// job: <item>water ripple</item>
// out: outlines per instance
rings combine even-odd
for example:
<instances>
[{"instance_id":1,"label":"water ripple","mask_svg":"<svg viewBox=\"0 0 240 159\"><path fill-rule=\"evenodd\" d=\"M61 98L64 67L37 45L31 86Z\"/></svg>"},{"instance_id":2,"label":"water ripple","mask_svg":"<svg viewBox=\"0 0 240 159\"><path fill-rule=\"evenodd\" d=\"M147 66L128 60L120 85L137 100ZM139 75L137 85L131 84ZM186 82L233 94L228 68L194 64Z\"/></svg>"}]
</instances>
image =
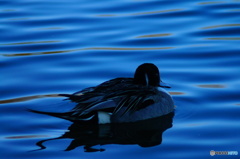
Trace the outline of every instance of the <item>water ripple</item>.
<instances>
[{"instance_id":1,"label":"water ripple","mask_svg":"<svg viewBox=\"0 0 240 159\"><path fill-rule=\"evenodd\" d=\"M28 45L39 44L52 43L57 43L62 41L58 41L56 40L54 41L38 41L28 42L24 42L12 43L0 44L1 45Z\"/></svg>"},{"instance_id":2,"label":"water ripple","mask_svg":"<svg viewBox=\"0 0 240 159\"><path fill-rule=\"evenodd\" d=\"M221 24L223 25L219 25L209 26L201 28L202 29L212 29L216 28L229 27L239 27L240 25L240 24Z\"/></svg>"},{"instance_id":3,"label":"water ripple","mask_svg":"<svg viewBox=\"0 0 240 159\"><path fill-rule=\"evenodd\" d=\"M164 33L160 34L156 34L144 35L138 36L135 38L147 38L160 37L170 36L173 34L169 33Z\"/></svg>"},{"instance_id":4,"label":"water ripple","mask_svg":"<svg viewBox=\"0 0 240 159\"><path fill-rule=\"evenodd\" d=\"M95 86L107 80L118 77L132 77L137 66L146 62L154 63L159 67L163 81L170 84L172 88L168 90L174 100L176 107L172 130L164 132L162 145L146 149L137 147L133 145L105 145L110 150L106 153L95 153L95 158L137 158L147 158L151 154L151 158L210 158L209 150L235 150L239 143L239 126L240 103L239 98L240 60L239 51L240 29L239 16L240 0L225 1L211 0L184 1L133 0L116 1L108 0L99 1L91 0L87 1L71 0L67 1L51 0L34 0L16 1L2 0L0 4L0 23L0 64L1 68L0 103L1 118L0 123L2 127L0 135L3 158L58 158L79 158L79 151L73 151L66 153L58 150L70 140L48 142L49 146L54 148L45 151L29 153L24 152L35 149L36 138L44 138L44 135L57 136L55 130L66 130L70 124L63 120L26 112L26 108L34 108L48 111L68 109L73 105L53 96L59 93L72 93L91 86ZM81 158L90 158L89 153L81 153Z\"/></svg>"},{"instance_id":5,"label":"water ripple","mask_svg":"<svg viewBox=\"0 0 240 159\"><path fill-rule=\"evenodd\" d=\"M90 50L88 51L95 50L103 50L108 51L106 50L115 51L139 51L156 50L163 50L174 49L174 47L167 47L151 48L117 48L109 47L111 48L105 47L100 48L94 47L92 48L86 48L70 50L56 51L39 52L31 53L24 53L8 54L2 54L2 56L10 57L17 56L21 56L38 55L52 54L63 53L67 53L81 51L86 51Z\"/></svg>"},{"instance_id":6,"label":"water ripple","mask_svg":"<svg viewBox=\"0 0 240 159\"><path fill-rule=\"evenodd\" d=\"M226 3L226 1L216 1L214 2L210 1L208 2L201 2L197 4L202 5L212 5L215 4L213 5L221 3Z\"/></svg>"}]
</instances>

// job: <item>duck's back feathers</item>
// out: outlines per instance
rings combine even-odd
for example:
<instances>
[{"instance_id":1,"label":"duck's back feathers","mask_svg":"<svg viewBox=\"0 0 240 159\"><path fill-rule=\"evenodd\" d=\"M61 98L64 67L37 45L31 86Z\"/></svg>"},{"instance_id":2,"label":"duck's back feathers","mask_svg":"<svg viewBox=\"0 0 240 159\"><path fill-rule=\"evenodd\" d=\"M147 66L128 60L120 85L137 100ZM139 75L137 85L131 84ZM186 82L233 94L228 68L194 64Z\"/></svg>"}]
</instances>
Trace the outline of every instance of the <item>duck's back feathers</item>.
<instances>
[{"instance_id":1,"label":"duck's back feathers","mask_svg":"<svg viewBox=\"0 0 240 159\"><path fill-rule=\"evenodd\" d=\"M148 86L144 86L133 84L133 79L131 78L117 78L103 83L96 87L91 87L88 91L84 90L73 94L70 98L73 101L78 103L78 104L74 109L74 111L77 111L80 115L83 114L87 113L91 110L100 110L113 107L116 109L112 113L116 113L123 107L127 107L126 111L123 115L128 112L132 112L136 110L146 106L153 102L158 96L157 95L159 92L157 88L156 87ZM105 105L107 104L108 106Z\"/></svg>"}]
</instances>

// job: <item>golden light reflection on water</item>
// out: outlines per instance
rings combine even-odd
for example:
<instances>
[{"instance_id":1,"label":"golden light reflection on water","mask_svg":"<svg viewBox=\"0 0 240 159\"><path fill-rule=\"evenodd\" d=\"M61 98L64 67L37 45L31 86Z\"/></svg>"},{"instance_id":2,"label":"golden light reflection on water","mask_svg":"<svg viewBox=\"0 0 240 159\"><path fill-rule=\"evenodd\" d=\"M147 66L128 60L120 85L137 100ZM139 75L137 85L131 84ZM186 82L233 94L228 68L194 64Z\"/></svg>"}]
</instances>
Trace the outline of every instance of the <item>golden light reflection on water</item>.
<instances>
[{"instance_id":1,"label":"golden light reflection on water","mask_svg":"<svg viewBox=\"0 0 240 159\"><path fill-rule=\"evenodd\" d=\"M135 38L143 38L156 37L163 37L173 35L170 33L166 33L162 34L152 34L146 35L138 36Z\"/></svg>"},{"instance_id":2,"label":"golden light reflection on water","mask_svg":"<svg viewBox=\"0 0 240 159\"><path fill-rule=\"evenodd\" d=\"M225 1L216 1L214 2L211 1L207 2L201 2L197 4L202 5L208 5L213 4L226 3Z\"/></svg>"},{"instance_id":3,"label":"golden light reflection on water","mask_svg":"<svg viewBox=\"0 0 240 159\"><path fill-rule=\"evenodd\" d=\"M7 139L22 139L35 138L40 138L49 137L49 135L25 135L23 136L14 136L4 137Z\"/></svg>"},{"instance_id":4,"label":"golden light reflection on water","mask_svg":"<svg viewBox=\"0 0 240 159\"><path fill-rule=\"evenodd\" d=\"M181 11L185 9L170 9L168 10L153 11L146 12L142 12L127 14L105 14L97 15L95 16L102 17L107 17L122 16L132 16L147 15L155 14L164 13L168 13L172 12Z\"/></svg>"},{"instance_id":5,"label":"golden light reflection on water","mask_svg":"<svg viewBox=\"0 0 240 159\"><path fill-rule=\"evenodd\" d=\"M65 29L62 27L51 27L47 28L40 28L37 30L56 30Z\"/></svg>"},{"instance_id":6,"label":"golden light reflection on water","mask_svg":"<svg viewBox=\"0 0 240 159\"><path fill-rule=\"evenodd\" d=\"M0 44L1 45L24 45L39 44L54 43L62 42L58 40L53 40L55 41L51 40L53 41L38 41L28 42L24 42L12 43Z\"/></svg>"},{"instance_id":7,"label":"golden light reflection on water","mask_svg":"<svg viewBox=\"0 0 240 159\"><path fill-rule=\"evenodd\" d=\"M152 14L165 13L172 12L181 11L184 9L168 9L170 10L165 10L155 11L143 12L130 14L133 15L145 15Z\"/></svg>"},{"instance_id":8,"label":"golden light reflection on water","mask_svg":"<svg viewBox=\"0 0 240 159\"><path fill-rule=\"evenodd\" d=\"M201 126L209 124L207 123L193 123L191 124L186 124L186 126L190 127Z\"/></svg>"},{"instance_id":9,"label":"golden light reflection on water","mask_svg":"<svg viewBox=\"0 0 240 159\"><path fill-rule=\"evenodd\" d=\"M240 40L240 37L219 37L217 38L206 38L206 40Z\"/></svg>"},{"instance_id":10,"label":"golden light reflection on water","mask_svg":"<svg viewBox=\"0 0 240 159\"><path fill-rule=\"evenodd\" d=\"M0 104L14 103L19 102L27 101L35 99L50 97L64 97L59 95L60 94L48 94L46 95L39 95L29 96L17 98L8 99L4 100L0 100Z\"/></svg>"},{"instance_id":11,"label":"golden light reflection on water","mask_svg":"<svg viewBox=\"0 0 240 159\"><path fill-rule=\"evenodd\" d=\"M226 86L225 85L217 84L205 84L201 85L197 85L198 87L205 88L226 88Z\"/></svg>"},{"instance_id":12,"label":"golden light reflection on water","mask_svg":"<svg viewBox=\"0 0 240 159\"><path fill-rule=\"evenodd\" d=\"M79 51L77 49L75 50L71 50L57 51L51 51L43 52L29 53L23 53L9 54L2 54L3 56L8 57L24 56L42 55L51 54L52 54L67 53L77 51Z\"/></svg>"},{"instance_id":13,"label":"golden light reflection on water","mask_svg":"<svg viewBox=\"0 0 240 159\"><path fill-rule=\"evenodd\" d=\"M214 45L211 44L192 44L194 45L189 45L189 47L209 47Z\"/></svg>"},{"instance_id":14,"label":"golden light reflection on water","mask_svg":"<svg viewBox=\"0 0 240 159\"><path fill-rule=\"evenodd\" d=\"M2 12L9 12L18 11L15 9L2 9L4 10L0 10Z\"/></svg>"},{"instance_id":15,"label":"golden light reflection on water","mask_svg":"<svg viewBox=\"0 0 240 159\"><path fill-rule=\"evenodd\" d=\"M103 17L113 17L118 15L114 14L104 14L102 15L98 15L96 16Z\"/></svg>"},{"instance_id":16,"label":"golden light reflection on water","mask_svg":"<svg viewBox=\"0 0 240 159\"><path fill-rule=\"evenodd\" d=\"M228 10L234 12L239 12L240 10L240 9L231 9L233 10Z\"/></svg>"},{"instance_id":17,"label":"golden light reflection on water","mask_svg":"<svg viewBox=\"0 0 240 159\"><path fill-rule=\"evenodd\" d=\"M172 49L175 47L164 47L150 48L115 48L111 47L107 48L109 47L103 48L104 47L100 48L95 47L93 48L87 48L84 50L111 50L120 51L124 50L128 51L135 50L139 51L143 50L141 51L148 50L157 50L168 49Z\"/></svg>"},{"instance_id":18,"label":"golden light reflection on water","mask_svg":"<svg viewBox=\"0 0 240 159\"><path fill-rule=\"evenodd\" d=\"M211 26L200 28L201 29L211 29L215 28L228 27L236 27L240 26L240 24L223 24L221 25L217 25Z\"/></svg>"},{"instance_id":19,"label":"golden light reflection on water","mask_svg":"<svg viewBox=\"0 0 240 159\"><path fill-rule=\"evenodd\" d=\"M169 92L171 96L172 95L184 95L186 93L182 92Z\"/></svg>"},{"instance_id":20,"label":"golden light reflection on water","mask_svg":"<svg viewBox=\"0 0 240 159\"><path fill-rule=\"evenodd\" d=\"M0 55L8 57L23 56L40 55L50 54L65 53L80 51L96 50L117 51L138 51L155 50L162 50L169 49L173 49L176 47L165 47L149 48L121 48L105 47L94 47L90 48L75 49L71 50L57 51L38 52L34 53L24 53L8 54L2 54Z\"/></svg>"},{"instance_id":21,"label":"golden light reflection on water","mask_svg":"<svg viewBox=\"0 0 240 159\"><path fill-rule=\"evenodd\" d=\"M24 18L15 18L9 19L7 20L17 21L20 20L18 21L23 20L28 20L32 18L26 17Z\"/></svg>"}]
</instances>

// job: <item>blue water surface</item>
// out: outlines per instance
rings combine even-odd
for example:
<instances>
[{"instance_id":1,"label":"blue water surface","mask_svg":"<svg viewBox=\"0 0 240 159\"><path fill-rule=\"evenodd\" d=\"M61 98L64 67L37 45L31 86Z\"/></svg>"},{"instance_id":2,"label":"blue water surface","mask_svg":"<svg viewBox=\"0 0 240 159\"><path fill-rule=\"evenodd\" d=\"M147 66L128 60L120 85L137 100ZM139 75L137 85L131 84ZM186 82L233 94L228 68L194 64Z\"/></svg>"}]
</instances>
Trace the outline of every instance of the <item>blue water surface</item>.
<instances>
[{"instance_id":1,"label":"blue water surface","mask_svg":"<svg viewBox=\"0 0 240 159\"><path fill-rule=\"evenodd\" d=\"M239 155L233 156L222 155L213 157L226 158L239 158L240 152L240 79L240 0L225 0L221 1L209 0L183 0L179 1L171 0L67 0L0 0L0 77L1 81L0 90L0 126L0 159L6 159L36 158L43 159L73 159L112 158L116 159L129 158L134 159L183 158L187 159L198 158L212 158L209 151L238 151ZM102 149L106 151L89 153L85 152L83 146L79 146L70 151L64 151L73 140L69 138L45 142L46 149L40 150L36 143L44 139L56 138L64 134L72 123L65 120L27 111L28 108L47 111L67 111L73 104L53 95L61 93L72 93L116 77L132 77L137 66L146 62L154 63L159 67L163 81L170 84L172 88L168 90L174 98L176 109L171 128L165 131L162 136L162 144L145 148L135 144L110 144L95 146L96 149Z\"/></svg>"}]
</instances>

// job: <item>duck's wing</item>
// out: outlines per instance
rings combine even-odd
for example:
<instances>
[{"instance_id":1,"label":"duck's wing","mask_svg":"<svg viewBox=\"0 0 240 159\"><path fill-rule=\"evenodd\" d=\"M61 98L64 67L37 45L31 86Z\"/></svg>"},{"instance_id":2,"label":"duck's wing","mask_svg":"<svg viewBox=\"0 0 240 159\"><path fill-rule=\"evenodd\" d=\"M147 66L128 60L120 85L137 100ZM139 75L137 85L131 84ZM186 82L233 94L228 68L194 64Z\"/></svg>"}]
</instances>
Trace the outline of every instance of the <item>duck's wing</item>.
<instances>
[{"instance_id":1,"label":"duck's wing","mask_svg":"<svg viewBox=\"0 0 240 159\"><path fill-rule=\"evenodd\" d=\"M95 87L91 87L75 93L70 96L69 99L79 104L71 111L76 111L79 115L83 115L92 111L107 109L111 108L116 107L116 105L113 99L122 97L122 87L124 87L124 88L131 83L133 79L131 78L116 78L105 82ZM116 92L117 93L112 93L112 92ZM111 97L111 98L108 97L112 96Z\"/></svg>"},{"instance_id":2,"label":"duck's wing","mask_svg":"<svg viewBox=\"0 0 240 159\"><path fill-rule=\"evenodd\" d=\"M77 104L77 102L82 100L86 100L83 95L87 93L90 93L94 91L96 87L90 87L86 88L80 91L76 92L72 94L59 94L60 96L64 96L69 98L65 100L71 100L72 102L76 102Z\"/></svg>"},{"instance_id":3,"label":"duck's wing","mask_svg":"<svg viewBox=\"0 0 240 159\"><path fill-rule=\"evenodd\" d=\"M72 111L76 113L74 114L79 114L79 116L83 115L96 111L103 111L105 110L109 112L112 112L116 105L114 101L112 100L102 100L102 97L96 97L89 99L89 100L78 103L78 105L73 108Z\"/></svg>"},{"instance_id":4,"label":"duck's wing","mask_svg":"<svg viewBox=\"0 0 240 159\"><path fill-rule=\"evenodd\" d=\"M102 83L95 87L89 87L82 90L74 93L72 94L59 94L66 97L70 100L77 103L85 102L86 103L85 101L89 101L95 97L103 96L109 92L115 91L120 89L126 85L132 83L133 79L131 78L115 78Z\"/></svg>"},{"instance_id":5,"label":"duck's wing","mask_svg":"<svg viewBox=\"0 0 240 159\"><path fill-rule=\"evenodd\" d=\"M113 114L117 113L124 107L125 107L125 111L122 114L122 116L127 113L132 113L138 110L146 107L152 104L156 101L159 100L158 91L157 93L156 89L142 88L140 89L136 87L136 88L129 89L124 91L115 92L109 95L107 98L115 100L118 99L117 104L113 112Z\"/></svg>"}]
</instances>

